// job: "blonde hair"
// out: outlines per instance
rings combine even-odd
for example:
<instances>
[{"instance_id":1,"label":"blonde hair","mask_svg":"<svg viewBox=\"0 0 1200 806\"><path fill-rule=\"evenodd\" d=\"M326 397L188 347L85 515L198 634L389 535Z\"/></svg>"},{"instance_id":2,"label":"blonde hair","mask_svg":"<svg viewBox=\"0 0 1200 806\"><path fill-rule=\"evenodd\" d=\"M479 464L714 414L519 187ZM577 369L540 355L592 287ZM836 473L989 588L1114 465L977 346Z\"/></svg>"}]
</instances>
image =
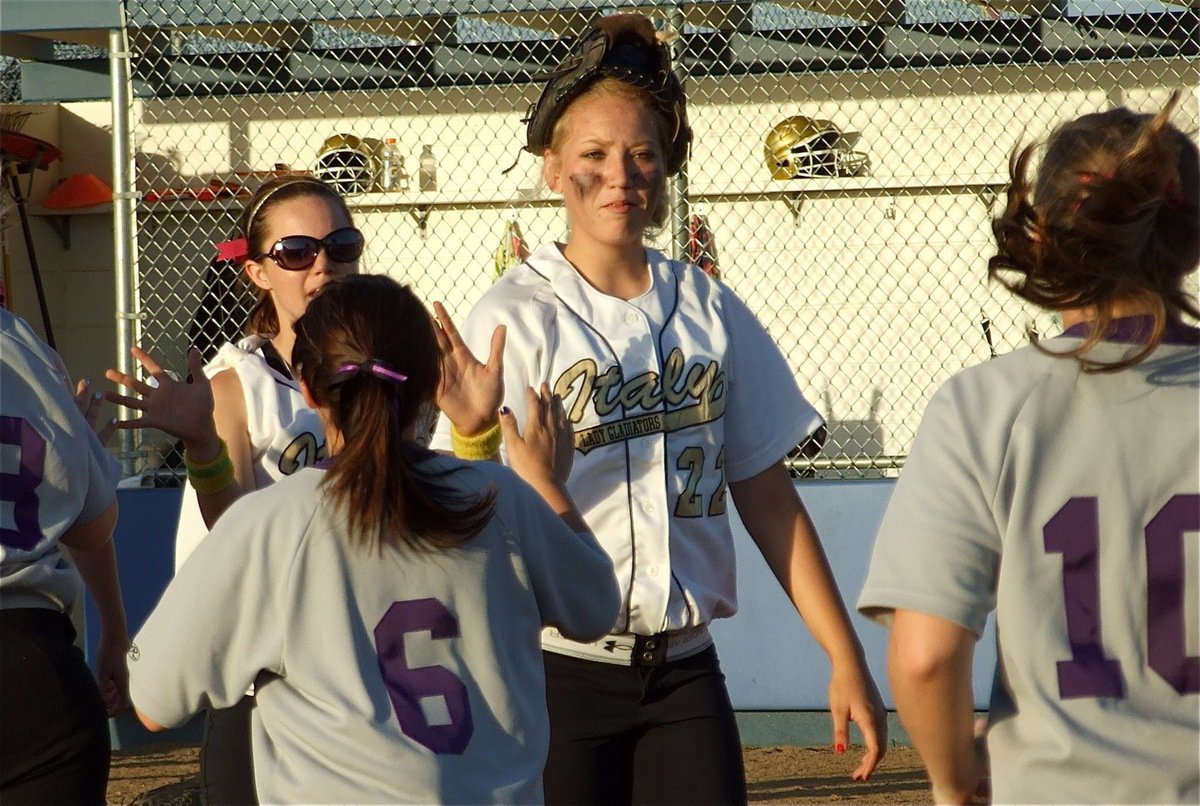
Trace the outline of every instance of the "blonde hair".
<instances>
[{"instance_id":1,"label":"blonde hair","mask_svg":"<svg viewBox=\"0 0 1200 806\"><path fill-rule=\"evenodd\" d=\"M658 135L664 170L660 172L658 182L653 191L654 197L652 201L651 220L654 227L662 227L665 223L669 213L665 166L666 156L670 152L674 131L674 125L659 108L648 91L638 86L614 77L603 77L596 81L568 104L553 125L548 149L555 154L559 154L572 123L574 107L583 99L605 96L619 98L639 105L652 113Z\"/></svg>"}]
</instances>

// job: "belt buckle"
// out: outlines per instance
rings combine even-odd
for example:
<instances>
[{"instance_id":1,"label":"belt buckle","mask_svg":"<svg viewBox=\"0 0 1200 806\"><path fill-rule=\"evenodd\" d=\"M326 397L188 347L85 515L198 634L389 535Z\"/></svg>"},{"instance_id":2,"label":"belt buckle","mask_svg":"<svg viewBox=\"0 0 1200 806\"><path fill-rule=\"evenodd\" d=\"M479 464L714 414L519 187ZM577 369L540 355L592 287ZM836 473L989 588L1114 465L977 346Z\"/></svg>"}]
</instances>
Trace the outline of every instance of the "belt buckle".
<instances>
[{"instance_id":1,"label":"belt buckle","mask_svg":"<svg viewBox=\"0 0 1200 806\"><path fill-rule=\"evenodd\" d=\"M632 660L634 666L658 666L663 664L667 658L668 640L666 632L654 635L646 636L638 635L634 637Z\"/></svg>"}]
</instances>

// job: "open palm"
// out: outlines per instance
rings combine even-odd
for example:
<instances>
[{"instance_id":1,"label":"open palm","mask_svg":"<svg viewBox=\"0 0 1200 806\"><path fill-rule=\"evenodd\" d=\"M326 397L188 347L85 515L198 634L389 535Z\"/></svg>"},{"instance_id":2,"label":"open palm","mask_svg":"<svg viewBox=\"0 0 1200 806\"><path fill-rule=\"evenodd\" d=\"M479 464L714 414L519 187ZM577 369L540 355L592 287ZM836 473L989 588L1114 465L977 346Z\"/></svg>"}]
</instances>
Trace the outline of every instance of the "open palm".
<instances>
[{"instance_id":1,"label":"open palm","mask_svg":"<svg viewBox=\"0 0 1200 806\"><path fill-rule=\"evenodd\" d=\"M138 395L132 396L111 392L105 392L105 398L112 403L140 412L140 416L116 422L118 429L155 428L188 442L199 441L214 432L213 417L214 403L210 381L204 373L201 355L195 348L188 352L188 366L192 382L180 382L173 379L153 357L138 347L132 347L131 353L141 366L149 380L141 380L112 368L105 373L107 378Z\"/></svg>"},{"instance_id":2,"label":"open palm","mask_svg":"<svg viewBox=\"0 0 1200 806\"><path fill-rule=\"evenodd\" d=\"M496 422L498 409L502 402L504 393L503 370L503 353L505 341L505 328L501 324L493 332L488 360L486 364L480 362L467 347L442 303L434 302L437 326L436 333L442 356L442 376L437 393L437 404L461 434L472 435L485 430Z\"/></svg>"}]
</instances>

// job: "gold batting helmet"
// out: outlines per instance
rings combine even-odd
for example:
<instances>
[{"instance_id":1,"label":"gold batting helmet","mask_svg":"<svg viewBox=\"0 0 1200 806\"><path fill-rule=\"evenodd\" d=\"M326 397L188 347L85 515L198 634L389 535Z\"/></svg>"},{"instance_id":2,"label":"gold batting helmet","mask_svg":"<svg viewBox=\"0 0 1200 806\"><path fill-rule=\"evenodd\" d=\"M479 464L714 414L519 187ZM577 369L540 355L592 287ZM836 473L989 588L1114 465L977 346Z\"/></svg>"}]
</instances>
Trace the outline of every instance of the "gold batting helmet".
<instances>
[{"instance_id":1,"label":"gold batting helmet","mask_svg":"<svg viewBox=\"0 0 1200 806\"><path fill-rule=\"evenodd\" d=\"M869 158L865 153L852 150L860 135L855 132L844 133L830 121L798 115L786 118L775 125L766 136L764 151L767 164L773 178L779 180L808 177L858 176L867 174L869 167Z\"/></svg>"},{"instance_id":2,"label":"gold batting helmet","mask_svg":"<svg viewBox=\"0 0 1200 806\"><path fill-rule=\"evenodd\" d=\"M371 142L351 134L335 134L325 140L318 154L314 171L315 176L329 184L342 195L352 195L366 192L371 189L377 172L376 161L376 150Z\"/></svg>"}]
</instances>

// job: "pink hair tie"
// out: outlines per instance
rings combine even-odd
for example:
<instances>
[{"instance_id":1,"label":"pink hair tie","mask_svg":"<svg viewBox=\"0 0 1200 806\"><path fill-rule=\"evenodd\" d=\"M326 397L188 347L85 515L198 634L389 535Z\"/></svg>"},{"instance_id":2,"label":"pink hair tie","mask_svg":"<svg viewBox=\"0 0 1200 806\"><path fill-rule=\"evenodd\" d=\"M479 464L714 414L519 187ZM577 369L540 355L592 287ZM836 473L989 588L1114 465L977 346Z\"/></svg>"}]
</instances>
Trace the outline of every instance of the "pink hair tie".
<instances>
[{"instance_id":1,"label":"pink hair tie","mask_svg":"<svg viewBox=\"0 0 1200 806\"><path fill-rule=\"evenodd\" d=\"M249 257L248 250L248 242L244 237L223 242L219 242L215 244L217 252L217 259L224 261L242 262Z\"/></svg>"},{"instance_id":2,"label":"pink hair tie","mask_svg":"<svg viewBox=\"0 0 1200 806\"><path fill-rule=\"evenodd\" d=\"M408 380L407 376L393 370L385 363L377 359L370 359L359 364L351 363L344 364L339 367L330 383L331 388L356 376L361 372L365 371L377 377L397 383L402 383Z\"/></svg>"}]
</instances>

